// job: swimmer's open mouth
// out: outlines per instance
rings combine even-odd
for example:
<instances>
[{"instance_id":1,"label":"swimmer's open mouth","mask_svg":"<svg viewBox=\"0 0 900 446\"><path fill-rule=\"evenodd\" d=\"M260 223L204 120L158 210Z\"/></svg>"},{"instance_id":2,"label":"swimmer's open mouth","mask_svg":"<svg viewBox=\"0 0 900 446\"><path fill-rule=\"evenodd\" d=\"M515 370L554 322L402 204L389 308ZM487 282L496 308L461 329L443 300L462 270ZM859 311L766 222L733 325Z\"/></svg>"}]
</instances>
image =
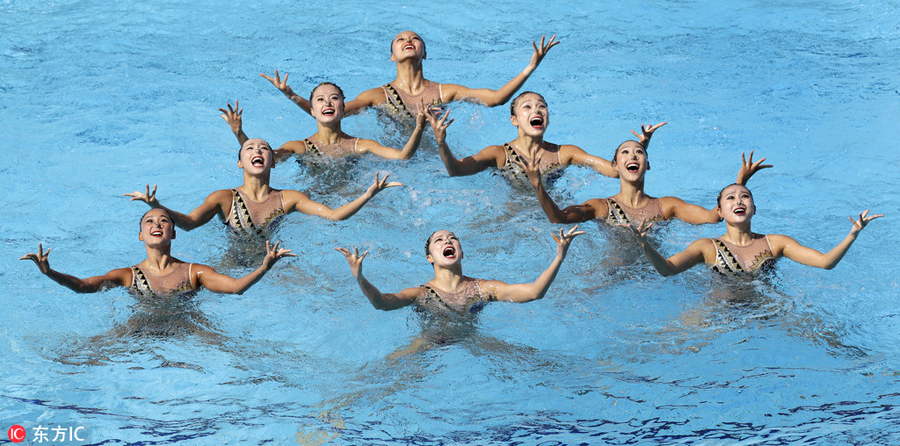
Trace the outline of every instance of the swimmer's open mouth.
<instances>
[{"instance_id":1,"label":"swimmer's open mouth","mask_svg":"<svg viewBox=\"0 0 900 446\"><path fill-rule=\"evenodd\" d=\"M531 118L529 122L532 127L535 128L543 128L544 124L544 118L540 116L536 116Z\"/></svg>"},{"instance_id":2,"label":"swimmer's open mouth","mask_svg":"<svg viewBox=\"0 0 900 446\"><path fill-rule=\"evenodd\" d=\"M402 47L403 50L411 49L414 50L415 48L416 47L412 44L408 44Z\"/></svg>"},{"instance_id":3,"label":"swimmer's open mouth","mask_svg":"<svg viewBox=\"0 0 900 446\"><path fill-rule=\"evenodd\" d=\"M262 157L260 156L256 156L251 159L251 165L258 167L260 167L264 166L264 161Z\"/></svg>"},{"instance_id":4,"label":"swimmer's open mouth","mask_svg":"<svg viewBox=\"0 0 900 446\"><path fill-rule=\"evenodd\" d=\"M630 172L637 172L639 169L639 164L636 162L626 163L626 169Z\"/></svg>"},{"instance_id":5,"label":"swimmer's open mouth","mask_svg":"<svg viewBox=\"0 0 900 446\"><path fill-rule=\"evenodd\" d=\"M443 254L445 258L455 258L455 248L451 246L448 246L443 249L442 254Z\"/></svg>"},{"instance_id":6,"label":"swimmer's open mouth","mask_svg":"<svg viewBox=\"0 0 900 446\"><path fill-rule=\"evenodd\" d=\"M326 116L331 116L335 114L335 110L331 108L325 108L327 109L323 109L322 114Z\"/></svg>"},{"instance_id":7,"label":"swimmer's open mouth","mask_svg":"<svg viewBox=\"0 0 900 446\"><path fill-rule=\"evenodd\" d=\"M737 215L741 216L746 214L746 208L742 207L738 207L734 209L734 214Z\"/></svg>"},{"instance_id":8,"label":"swimmer's open mouth","mask_svg":"<svg viewBox=\"0 0 900 446\"><path fill-rule=\"evenodd\" d=\"M151 236L157 237L161 237L163 234L163 232L161 230L151 231Z\"/></svg>"}]
</instances>

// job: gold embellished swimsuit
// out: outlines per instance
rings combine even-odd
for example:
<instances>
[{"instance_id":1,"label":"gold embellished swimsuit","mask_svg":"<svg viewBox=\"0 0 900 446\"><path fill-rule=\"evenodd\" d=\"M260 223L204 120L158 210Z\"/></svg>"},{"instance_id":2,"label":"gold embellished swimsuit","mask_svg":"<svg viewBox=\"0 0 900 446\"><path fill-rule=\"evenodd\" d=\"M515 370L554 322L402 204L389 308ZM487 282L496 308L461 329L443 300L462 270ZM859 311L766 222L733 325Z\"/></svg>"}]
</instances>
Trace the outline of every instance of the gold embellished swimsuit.
<instances>
[{"instance_id":1,"label":"gold embellished swimsuit","mask_svg":"<svg viewBox=\"0 0 900 446\"><path fill-rule=\"evenodd\" d=\"M188 299L196 294L196 289L192 286L191 279L191 274L192 264L186 263L182 263L171 273L164 276L158 276L143 270L139 264L131 267L133 275L132 286L128 289L141 298L161 298L176 297L180 300L184 300Z\"/></svg>"},{"instance_id":2,"label":"gold embellished swimsuit","mask_svg":"<svg viewBox=\"0 0 900 446\"><path fill-rule=\"evenodd\" d=\"M608 216L604 219L608 225L615 226L621 224L640 224L642 220L648 223L652 223L665 220L660 198L650 198L649 202L644 206L640 208L635 208L618 202L612 197L606 199L609 209Z\"/></svg>"},{"instance_id":3,"label":"gold embellished swimsuit","mask_svg":"<svg viewBox=\"0 0 900 446\"><path fill-rule=\"evenodd\" d=\"M748 246L740 246L720 239L713 239L717 251L715 264L712 265L711 269L725 275L744 274L753 274L771 269L777 259L773 253L766 235L753 234L753 241Z\"/></svg>"},{"instance_id":4,"label":"gold embellished swimsuit","mask_svg":"<svg viewBox=\"0 0 900 446\"><path fill-rule=\"evenodd\" d=\"M225 223L234 230L236 234L262 236L275 227L285 213L281 191L273 189L265 201L258 203L249 199L237 189L232 189L233 200L231 211L227 217Z\"/></svg>"},{"instance_id":5,"label":"gold embellished swimsuit","mask_svg":"<svg viewBox=\"0 0 900 446\"><path fill-rule=\"evenodd\" d=\"M439 292L429 285L421 285L425 292L423 297L417 299L417 304L421 307L437 312L461 314L476 314L491 300L491 296L482 289L483 279L467 279L465 284L462 290L456 293Z\"/></svg>"},{"instance_id":6,"label":"gold embellished swimsuit","mask_svg":"<svg viewBox=\"0 0 900 446\"><path fill-rule=\"evenodd\" d=\"M506 154L506 162L499 170L500 174L505 177L512 183L517 186L529 189L531 188L531 184L524 170L518 163L522 161L522 157L519 154L509 143L505 143L503 147ZM559 146L551 143L544 143L544 147L545 155L541 157L540 167L541 177L545 185L552 186L561 176L565 166L562 166L559 160Z\"/></svg>"},{"instance_id":7,"label":"gold embellished swimsuit","mask_svg":"<svg viewBox=\"0 0 900 446\"><path fill-rule=\"evenodd\" d=\"M384 107L394 115L409 119L415 119L415 117L424 112L421 108L423 100L426 107L439 106L443 104L442 99L441 84L435 83L427 80L425 87L421 93L417 95L412 95L404 92L391 83L382 86L386 97L386 102Z\"/></svg>"}]
</instances>

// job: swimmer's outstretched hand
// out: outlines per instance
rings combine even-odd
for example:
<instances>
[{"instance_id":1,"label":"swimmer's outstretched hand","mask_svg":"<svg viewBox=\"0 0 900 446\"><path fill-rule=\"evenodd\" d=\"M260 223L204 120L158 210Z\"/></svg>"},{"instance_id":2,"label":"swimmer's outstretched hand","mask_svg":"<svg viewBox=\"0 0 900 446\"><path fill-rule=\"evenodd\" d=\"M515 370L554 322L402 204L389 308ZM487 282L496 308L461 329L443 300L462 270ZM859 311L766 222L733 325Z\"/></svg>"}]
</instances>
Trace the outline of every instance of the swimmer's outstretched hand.
<instances>
[{"instance_id":1,"label":"swimmer's outstretched hand","mask_svg":"<svg viewBox=\"0 0 900 446\"><path fill-rule=\"evenodd\" d=\"M540 184L541 180L540 171L540 165L542 157L536 156L533 152L531 155L531 160L527 160L522 158L514 159L513 162L519 165L527 176L533 187L537 188Z\"/></svg>"},{"instance_id":2,"label":"swimmer's outstretched hand","mask_svg":"<svg viewBox=\"0 0 900 446\"><path fill-rule=\"evenodd\" d=\"M242 110L239 106L238 101L236 99L233 109L229 102L227 105L227 110L223 108L217 109L222 112L221 116L228 124L234 134L239 134L242 130Z\"/></svg>"},{"instance_id":3,"label":"swimmer's outstretched hand","mask_svg":"<svg viewBox=\"0 0 900 446\"><path fill-rule=\"evenodd\" d=\"M852 217L848 217L852 223L853 227L850 232L850 235L857 236L860 231L867 226L870 221L884 216L884 214L879 214L868 216L869 211L868 209L859 214L859 219L855 221Z\"/></svg>"},{"instance_id":4,"label":"swimmer's outstretched hand","mask_svg":"<svg viewBox=\"0 0 900 446\"><path fill-rule=\"evenodd\" d=\"M284 257L297 257L297 255L292 253L292 250L288 249L279 249L280 242L276 242L274 246L270 246L270 243L267 239L266 244L266 248L267 254L263 261L263 268L268 271L278 260Z\"/></svg>"},{"instance_id":5,"label":"swimmer's outstretched hand","mask_svg":"<svg viewBox=\"0 0 900 446\"><path fill-rule=\"evenodd\" d=\"M263 73L260 73L260 76L266 79L271 82L274 86L286 96L290 96L294 95L292 88L288 86L287 81L289 73L285 73L284 79L282 80L278 71L279 70L275 70L275 78L271 77Z\"/></svg>"},{"instance_id":6,"label":"swimmer's outstretched hand","mask_svg":"<svg viewBox=\"0 0 900 446\"><path fill-rule=\"evenodd\" d=\"M578 225L576 225L567 232L562 229L559 230L559 235L550 234L557 243L557 255L564 258L572 240L576 237L585 233L585 231L577 231Z\"/></svg>"},{"instance_id":7,"label":"swimmer's outstretched hand","mask_svg":"<svg viewBox=\"0 0 900 446\"><path fill-rule=\"evenodd\" d=\"M535 41L532 42L533 46L534 52L530 61L529 68L536 69L551 48L559 44L560 42L555 40L557 36L555 35L551 37L549 41L545 43L545 35L542 36L539 48Z\"/></svg>"},{"instance_id":8,"label":"swimmer's outstretched hand","mask_svg":"<svg viewBox=\"0 0 900 446\"><path fill-rule=\"evenodd\" d=\"M654 132L661 127L667 124L667 122L663 122L655 125L641 125L641 134L639 134L634 130L630 130L638 139L638 140L644 148L645 150L648 148L650 140Z\"/></svg>"},{"instance_id":9,"label":"swimmer's outstretched hand","mask_svg":"<svg viewBox=\"0 0 900 446\"><path fill-rule=\"evenodd\" d=\"M351 269L352 275L357 279L362 273L362 262L368 253L367 251L360 255L358 251L358 247L354 248L353 252L346 248L340 247L333 248L345 256Z\"/></svg>"},{"instance_id":10,"label":"swimmer's outstretched hand","mask_svg":"<svg viewBox=\"0 0 900 446\"><path fill-rule=\"evenodd\" d=\"M367 193L373 198L378 192L390 187L402 186L404 184L400 182L386 182L390 174L388 174L382 179L379 178L379 174L380 173L376 172L376 178L374 183L367 189Z\"/></svg>"},{"instance_id":11,"label":"swimmer's outstretched hand","mask_svg":"<svg viewBox=\"0 0 900 446\"><path fill-rule=\"evenodd\" d=\"M753 157L754 151L751 150L749 161L745 156L746 153L742 152L742 165L737 176L737 184L745 185L754 174L760 170L773 167L773 165L765 165L761 164L767 159L763 158L756 162L753 162Z\"/></svg>"},{"instance_id":12,"label":"swimmer's outstretched hand","mask_svg":"<svg viewBox=\"0 0 900 446\"><path fill-rule=\"evenodd\" d=\"M146 192L142 193L138 191L133 192L124 194L124 196L132 197L130 201L142 201L154 208L159 207L159 203L155 196L157 189L157 185L154 186L151 192L150 188L148 183L146 186Z\"/></svg>"},{"instance_id":13,"label":"swimmer's outstretched hand","mask_svg":"<svg viewBox=\"0 0 900 446\"><path fill-rule=\"evenodd\" d=\"M439 144L445 143L446 137L446 128L453 122L453 118L448 121L450 111L445 111L442 116L436 115L434 110L429 107L424 109L424 113L426 118L432 127L436 142Z\"/></svg>"},{"instance_id":14,"label":"swimmer's outstretched hand","mask_svg":"<svg viewBox=\"0 0 900 446\"><path fill-rule=\"evenodd\" d=\"M50 251L49 247L46 252L43 251L41 242L39 244L39 250L37 254L33 253L29 253L24 256L20 257L19 260L32 260L43 274L48 274L50 270L49 262L48 261L48 256Z\"/></svg>"}]
</instances>

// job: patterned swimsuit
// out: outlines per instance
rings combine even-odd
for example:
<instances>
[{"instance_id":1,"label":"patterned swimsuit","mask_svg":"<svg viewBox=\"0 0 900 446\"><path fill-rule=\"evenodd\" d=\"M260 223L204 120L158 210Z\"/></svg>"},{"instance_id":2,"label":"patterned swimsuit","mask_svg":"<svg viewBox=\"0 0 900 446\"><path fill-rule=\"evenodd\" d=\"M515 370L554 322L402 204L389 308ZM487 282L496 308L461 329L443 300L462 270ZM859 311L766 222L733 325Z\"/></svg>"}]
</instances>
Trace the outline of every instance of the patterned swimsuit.
<instances>
[{"instance_id":1,"label":"patterned swimsuit","mask_svg":"<svg viewBox=\"0 0 900 446\"><path fill-rule=\"evenodd\" d=\"M531 188L531 184L523 168L516 162L521 162L522 158L519 154L508 142L503 145L506 155L506 162L499 170L500 174L505 177L512 183L517 186L529 189ZM553 185L561 176L564 169L559 160L559 146L551 143L544 143L544 149L550 156L545 155L541 158L540 169L542 179L545 185L549 187Z\"/></svg>"},{"instance_id":2,"label":"patterned swimsuit","mask_svg":"<svg viewBox=\"0 0 900 446\"><path fill-rule=\"evenodd\" d=\"M233 229L235 233L241 235L264 236L266 232L275 228L285 213L281 190L272 190L265 202L258 203L248 199L237 189L232 189L233 199L231 211L224 222Z\"/></svg>"},{"instance_id":3,"label":"patterned swimsuit","mask_svg":"<svg viewBox=\"0 0 900 446\"><path fill-rule=\"evenodd\" d=\"M442 99L441 84L435 83L427 80L424 90L419 95L411 95L402 91L391 83L381 86L385 93L386 99L385 108L393 115L402 117L406 119L415 119L415 117L423 112L421 105L424 100L425 107L434 106L439 106L443 104Z\"/></svg>"},{"instance_id":4,"label":"patterned swimsuit","mask_svg":"<svg viewBox=\"0 0 900 446\"><path fill-rule=\"evenodd\" d=\"M604 220L608 225L613 226L621 224L640 224L641 221L645 221L649 224L665 220L660 198L650 198L649 202L644 206L640 208L631 207L618 202L612 197L606 199L609 209L608 215Z\"/></svg>"},{"instance_id":5,"label":"patterned swimsuit","mask_svg":"<svg viewBox=\"0 0 900 446\"><path fill-rule=\"evenodd\" d=\"M752 243L747 246L741 246L719 239L713 239L717 249L716 260L711 269L724 275L753 274L770 270L776 261L767 237L759 234L754 234Z\"/></svg>"},{"instance_id":6,"label":"patterned swimsuit","mask_svg":"<svg viewBox=\"0 0 900 446\"><path fill-rule=\"evenodd\" d=\"M423 297L416 300L419 307L427 309L433 312L448 313L461 315L468 314L474 315L483 309L490 300L492 296L484 291L482 287L484 280L478 279L468 279L460 292L454 293L439 292L429 285L421 285L425 292Z\"/></svg>"},{"instance_id":7,"label":"patterned swimsuit","mask_svg":"<svg viewBox=\"0 0 900 446\"><path fill-rule=\"evenodd\" d=\"M188 263L182 263L171 273L164 276L157 276L151 273L144 271L139 264L131 267L133 275L132 286L128 289L140 298L159 298L176 297L180 300L185 300L191 298L196 294L196 290L191 283L191 274L192 264Z\"/></svg>"},{"instance_id":8,"label":"patterned swimsuit","mask_svg":"<svg viewBox=\"0 0 900 446\"><path fill-rule=\"evenodd\" d=\"M322 157L331 157L338 158L357 153L357 146L359 138L347 138L335 144L327 145L323 144L314 137L303 139L307 147L307 153Z\"/></svg>"}]
</instances>

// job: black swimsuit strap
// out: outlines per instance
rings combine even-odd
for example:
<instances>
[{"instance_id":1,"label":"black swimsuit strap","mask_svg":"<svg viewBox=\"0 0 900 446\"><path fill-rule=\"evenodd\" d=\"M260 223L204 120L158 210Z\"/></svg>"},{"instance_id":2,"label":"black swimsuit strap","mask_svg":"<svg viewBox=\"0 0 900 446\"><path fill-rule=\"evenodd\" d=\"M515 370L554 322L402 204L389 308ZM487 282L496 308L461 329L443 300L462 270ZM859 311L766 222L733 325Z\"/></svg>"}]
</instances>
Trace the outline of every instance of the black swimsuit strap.
<instances>
[{"instance_id":1,"label":"black swimsuit strap","mask_svg":"<svg viewBox=\"0 0 900 446\"><path fill-rule=\"evenodd\" d=\"M131 267L133 274L133 281L132 287L137 290L141 292L145 290L150 291L150 286L148 281L146 277L143 272L136 265Z\"/></svg>"},{"instance_id":2,"label":"black swimsuit strap","mask_svg":"<svg viewBox=\"0 0 900 446\"><path fill-rule=\"evenodd\" d=\"M719 253L726 258L722 260L728 260L733 266L734 272L745 272L743 268L737 260L733 253L728 249L724 242L717 239L713 239L713 241L716 245ZM728 266L727 262L725 266Z\"/></svg>"},{"instance_id":3,"label":"black swimsuit strap","mask_svg":"<svg viewBox=\"0 0 900 446\"><path fill-rule=\"evenodd\" d=\"M308 152L312 152L313 154L321 156L321 152L311 140L307 138L308 139L304 139L305 144L306 143Z\"/></svg>"},{"instance_id":4,"label":"black swimsuit strap","mask_svg":"<svg viewBox=\"0 0 900 446\"><path fill-rule=\"evenodd\" d=\"M609 198L607 199L609 210L610 216L614 217L616 221L625 224L629 224L631 223L627 215L622 207L614 199Z\"/></svg>"},{"instance_id":5,"label":"black swimsuit strap","mask_svg":"<svg viewBox=\"0 0 900 446\"><path fill-rule=\"evenodd\" d=\"M408 117L413 118L414 117L406 105L403 101L400 95L392 85L386 83L383 87L394 99L403 109L398 109L399 112L404 112Z\"/></svg>"}]
</instances>

